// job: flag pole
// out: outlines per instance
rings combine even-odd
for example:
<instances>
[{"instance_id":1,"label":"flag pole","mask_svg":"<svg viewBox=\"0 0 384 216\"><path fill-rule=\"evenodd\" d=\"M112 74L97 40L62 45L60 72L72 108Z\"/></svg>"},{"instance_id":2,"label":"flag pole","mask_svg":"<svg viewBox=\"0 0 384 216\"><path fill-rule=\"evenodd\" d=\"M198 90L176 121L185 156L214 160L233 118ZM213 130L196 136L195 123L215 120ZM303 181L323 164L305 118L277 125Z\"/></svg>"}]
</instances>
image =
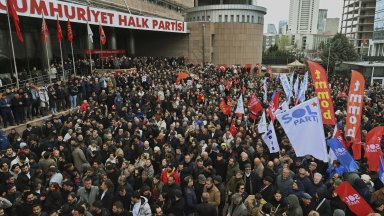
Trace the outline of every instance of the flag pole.
<instances>
[{"instance_id":1,"label":"flag pole","mask_svg":"<svg viewBox=\"0 0 384 216\"><path fill-rule=\"evenodd\" d=\"M69 43L71 44L72 60L73 66L74 74L76 77L76 72L75 59L73 49L73 42Z\"/></svg>"},{"instance_id":2,"label":"flag pole","mask_svg":"<svg viewBox=\"0 0 384 216\"><path fill-rule=\"evenodd\" d=\"M59 43L60 47L61 60L62 68L63 73L62 71L63 75L63 82L65 79L65 73L63 59L62 45L62 41L60 39ZM57 19L58 21L58 17L57 15ZM61 27L60 28L61 30Z\"/></svg>"},{"instance_id":3,"label":"flag pole","mask_svg":"<svg viewBox=\"0 0 384 216\"><path fill-rule=\"evenodd\" d=\"M90 65L91 75L93 71L92 66L92 55L91 57L92 53L91 55L91 49L89 49L89 55L90 61ZM89 47L90 48L91 48L90 41L88 41Z\"/></svg>"},{"instance_id":4,"label":"flag pole","mask_svg":"<svg viewBox=\"0 0 384 216\"><path fill-rule=\"evenodd\" d=\"M103 54L102 56L103 51L103 47L102 42L100 37L100 44L101 50L100 55L102 67L102 69L104 69L103 60Z\"/></svg>"},{"instance_id":5,"label":"flag pole","mask_svg":"<svg viewBox=\"0 0 384 216\"><path fill-rule=\"evenodd\" d=\"M45 45L46 53L48 68L48 72L50 84L52 83L51 76L50 61L49 60L48 47L46 42Z\"/></svg>"},{"instance_id":6,"label":"flag pole","mask_svg":"<svg viewBox=\"0 0 384 216\"><path fill-rule=\"evenodd\" d=\"M17 68L15 55L13 41L11 27L10 23L9 10L9 5L7 5L7 14L9 30L10 38L11 42L11 46L13 57L15 71L16 81L16 85L18 89L19 87L19 81L18 72Z\"/></svg>"}]
</instances>

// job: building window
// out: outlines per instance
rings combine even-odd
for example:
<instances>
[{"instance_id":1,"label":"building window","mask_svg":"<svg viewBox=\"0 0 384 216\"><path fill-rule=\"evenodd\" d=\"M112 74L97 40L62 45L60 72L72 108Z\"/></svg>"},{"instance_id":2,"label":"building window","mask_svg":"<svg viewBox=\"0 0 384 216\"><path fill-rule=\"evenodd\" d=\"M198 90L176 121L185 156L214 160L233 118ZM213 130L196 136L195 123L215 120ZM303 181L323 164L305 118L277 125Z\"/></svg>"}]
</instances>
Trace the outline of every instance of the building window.
<instances>
[{"instance_id":1,"label":"building window","mask_svg":"<svg viewBox=\"0 0 384 216\"><path fill-rule=\"evenodd\" d=\"M193 21L196 21L196 19L197 18L193 17Z\"/></svg>"},{"instance_id":2,"label":"building window","mask_svg":"<svg viewBox=\"0 0 384 216\"><path fill-rule=\"evenodd\" d=\"M222 15L219 15L219 22L222 22Z\"/></svg>"},{"instance_id":3,"label":"building window","mask_svg":"<svg viewBox=\"0 0 384 216\"><path fill-rule=\"evenodd\" d=\"M205 16L202 16L202 21L205 21Z\"/></svg>"},{"instance_id":4,"label":"building window","mask_svg":"<svg viewBox=\"0 0 384 216\"><path fill-rule=\"evenodd\" d=\"M211 21L211 20L210 16L207 16L207 21Z\"/></svg>"},{"instance_id":5,"label":"building window","mask_svg":"<svg viewBox=\"0 0 384 216\"><path fill-rule=\"evenodd\" d=\"M200 21L200 16L198 16L197 19L197 21Z\"/></svg>"},{"instance_id":6,"label":"building window","mask_svg":"<svg viewBox=\"0 0 384 216\"><path fill-rule=\"evenodd\" d=\"M242 22L245 22L245 15L242 15Z\"/></svg>"},{"instance_id":7,"label":"building window","mask_svg":"<svg viewBox=\"0 0 384 216\"><path fill-rule=\"evenodd\" d=\"M251 16L251 22L254 23L254 16Z\"/></svg>"},{"instance_id":8,"label":"building window","mask_svg":"<svg viewBox=\"0 0 384 216\"><path fill-rule=\"evenodd\" d=\"M237 15L236 18L236 22L240 22L240 15Z\"/></svg>"},{"instance_id":9,"label":"building window","mask_svg":"<svg viewBox=\"0 0 384 216\"><path fill-rule=\"evenodd\" d=\"M224 22L228 22L228 15L225 15L225 19Z\"/></svg>"},{"instance_id":10,"label":"building window","mask_svg":"<svg viewBox=\"0 0 384 216\"><path fill-rule=\"evenodd\" d=\"M261 21L261 17L259 15L258 17L258 22L256 23L261 24L262 22Z\"/></svg>"},{"instance_id":11,"label":"building window","mask_svg":"<svg viewBox=\"0 0 384 216\"><path fill-rule=\"evenodd\" d=\"M231 15L231 22L234 22L234 15Z\"/></svg>"},{"instance_id":12,"label":"building window","mask_svg":"<svg viewBox=\"0 0 384 216\"><path fill-rule=\"evenodd\" d=\"M250 21L250 17L251 16L247 15L247 23L251 22Z\"/></svg>"}]
</instances>

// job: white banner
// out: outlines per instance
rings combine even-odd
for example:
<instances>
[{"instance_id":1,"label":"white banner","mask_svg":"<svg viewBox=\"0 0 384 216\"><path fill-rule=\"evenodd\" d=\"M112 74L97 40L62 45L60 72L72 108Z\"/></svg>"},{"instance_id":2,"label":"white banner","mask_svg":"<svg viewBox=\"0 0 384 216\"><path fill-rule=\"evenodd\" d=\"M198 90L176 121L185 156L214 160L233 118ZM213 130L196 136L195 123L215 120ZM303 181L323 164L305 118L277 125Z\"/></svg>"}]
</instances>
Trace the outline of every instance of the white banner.
<instances>
[{"instance_id":1,"label":"white banner","mask_svg":"<svg viewBox=\"0 0 384 216\"><path fill-rule=\"evenodd\" d=\"M264 110L261 118L258 124L258 133L265 133L267 132L267 128L266 115Z\"/></svg>"},{"instance_id":2,"label":"white banner","mask_svg":"<svg viewBox=\"0 0 384 216\"><path fill-rule=\"evenodd\" d=\"M284 101L275 112L275 115L283 113L289 110L289 106L287 101Z\"/></svg>"},{"instance_id":3,"label":"white banner","mask_svg":"<svg viewBox=\"0 0 384 216\"><path fill-rule=\"evenodd\" d=\"M286 100L288 101L291 96L291 90L292 92L291 88L290 83L286 74L284 74L280 76L280 80L285 93L287 98Z\"/></svg>"},{"instance_id":4,"label":"white banner","mask_svg":"<svg viewBox=\"0 0 384 216\"><path fill-rule=\"evenodd\" d=\"M278 120L282 126L290 141L295 151L296 155L300 157L308 155L312 155L316 158L325 162L328 162L328 154L326 148L326 144L319 102L317 97L306 101L296 106L284 113L277 115Z\"/></svg>"},{"instance_id":5,"label":"white banner","mask_svg":"<svg viewBox=\"0 0 384 216\"><path fill-rule=\"evenodd\" d=\"M146 30L181 33L186 33L187 31L186 23L181 21L172 20L152 17L139 16L121 12L93 7L54 0L15 0L17 13L21 16L41 18L44 13L45 19L56 20L57 18L62 21L67 21L69 18L71 22L87 24L85 23L89 22L89 24L107 26L120 28L124 28ZM5 14L7 10L6 7L6 0L0 0L0 13Z\"/></svg>"},{"instance_id":6,"label":"white banner","mask_svg":"<svg viewBox=\"0 0 384 216\"><path fill-rule=\"evenodd\" d=\"M301 82L299 95L298 98L299 102L301 102L305 101L305 92L307 91L308 81L308 72L306 72L304 76L303 81Z\"/></svg>"},{"instance_id":7,"label":"white banner","mask_svg":"<svg viewBox=\"0 0 384 216\"><path fill-rule=\"evenodd\" d=\"M245 114L244 113L244 111L243 98L241 94L238 100L236 109L235 113Z\"/></svg>"},{"instance_id":8,"label":"white banner","mask_svg":"<svg viewBox=\"0 0 384 216\"><path fill-rule=\"evenodd\" d=\"M265 142L270 152L271 153L275 153L280 151L280 149L278 143L277 138L274 127L272 122L271 122L268 127L268 129L266 133L262 136L263 141Z\"/></svg>"}]
</instances>

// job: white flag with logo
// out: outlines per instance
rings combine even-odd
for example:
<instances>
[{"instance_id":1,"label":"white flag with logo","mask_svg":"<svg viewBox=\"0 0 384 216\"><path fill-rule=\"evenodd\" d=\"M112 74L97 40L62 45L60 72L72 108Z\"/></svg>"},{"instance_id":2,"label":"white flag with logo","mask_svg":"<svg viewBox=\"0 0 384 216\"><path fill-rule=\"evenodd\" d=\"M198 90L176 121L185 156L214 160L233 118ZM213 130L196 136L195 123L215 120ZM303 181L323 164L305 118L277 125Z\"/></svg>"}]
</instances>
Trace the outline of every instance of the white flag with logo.
<instances>
[{"instance_id":1,"label":"white flag with logo","mask_svg":"<svg viewBox=\"0 0 384 216\"><path fill-rule=\"evenodd\" d=\"M311 99L304 102L283 113L279 114L276 116L278 120L282 126L290 141L294 149L297 156L300 157L308 155L312 155L316 158L325 162L328 162L328 154L326 148L326 144L323 125L319 102L318 97Z\"/></svg>"},{"instance_id":2,"label":"white flag with logo","mask_svg":"<svg viewBox=\"0 0 384 216\"><path fill-rule=\"evenodd\" d=\"M299 95L297 100L299 101L297 102L301 102L305 101L305 92L307 91L308 81L308 72L306 72L304 76L303 80L300 86L300 88Z\"/></svg>"},{"instance_id":3,"label":"white flag with logo","mask_svg":"<svg viewBox=\"0 0 384 216\"><path fill-rule=\"evenodd\" d=\"M244 109L243 98L241 94L239 98L238 97L237 105L235 113L244 114Z\"/></svg>"},{"instance_id":4,"label":"white flag with logo","mask_svg":"<svg viewBox=\"0 0 384 216\"><path fill-rule=\"evenodd\" d=\"M295 99L298 97L299 93L299 79L297 76L294 86L294 95Z\"/></svg>"},{"instance_id":5,"label":"white flag with logo","mask_svg":"<svg viewBox=\"0 0 384 216\"><path fill-rule=\"evenodd\" d=\"M273 124L274 123L270 123L268 127L267 131L262 137L263 140L266 144L270 152L271 153L275 153L280 151L280 150L277 139L275 131Z\"/></svg>"},{"instance_id":6,"label":"white flag with logo","mask_svg":"<svg viewBox=\"0 0 384 216\"><path fill-rule=\"evenodd\" d=\"M292 92L291 88L290 83L286 74L284 74L280 76L280 80L285 93L287 98L286 100L289 101L290 97L292 96L291 92Z\"/></svg>"},{"instance_id":7,"label":"white flag with logo","mask_svg":"<svg viewBox=\"0 0 384 216\"><path fill-rule=\"evenodd\" d=\"M267 128L266 115L264 111L263 112L263 113L259 122L258 127L258 133L266 133L268 129Z\"/></svg>"},{"instance_id":8,"label":"white flag with logo","mask_svg":"<svg viewBox=\"0 0 384 216\"><path fill-rule=\"evenodd\" d=\"M289 106L287 101L284 101L275 112L275 115L283 113L289 110Z\"/></svg>"},{"instance_id":9,"label":"white flag with logo","mask_svg":"<svg viewBox=\"0 0 384 216\"><path fill-rule=\"evenodd\" d=\"M87 23L87 27L88 37L90 42L93 43L93 33L91 28L90 27L89 23Z\"/></svg>"}]
</instances>

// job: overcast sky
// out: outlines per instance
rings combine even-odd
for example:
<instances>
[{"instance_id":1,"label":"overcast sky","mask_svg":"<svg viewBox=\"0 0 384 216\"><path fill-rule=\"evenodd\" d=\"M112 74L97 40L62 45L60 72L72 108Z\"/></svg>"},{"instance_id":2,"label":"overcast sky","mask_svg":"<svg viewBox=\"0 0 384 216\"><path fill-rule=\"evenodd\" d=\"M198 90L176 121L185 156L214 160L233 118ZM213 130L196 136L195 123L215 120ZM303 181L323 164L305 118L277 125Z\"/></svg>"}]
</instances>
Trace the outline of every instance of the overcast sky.
<instances>
[{"instance_id":1,"label":"overcast sky","mask_svg":"<svg viewBox=\"0 0 384 216\"><path fill-rule=\"evenodd\" d=\"M275 24L277 31L278 29L278 22L281 20L287 20L288 22L289 12L289 4L290 0L257 0L257 4L260 6L266 7L267 9L267 14L265 17L264 28L264 32L266 32L267 26L272 23ZM343 1L341 0L320 0L320 5L319 9L328 9L328 18L340 18L341 22Z\"/></svg>"}]
</instances>

